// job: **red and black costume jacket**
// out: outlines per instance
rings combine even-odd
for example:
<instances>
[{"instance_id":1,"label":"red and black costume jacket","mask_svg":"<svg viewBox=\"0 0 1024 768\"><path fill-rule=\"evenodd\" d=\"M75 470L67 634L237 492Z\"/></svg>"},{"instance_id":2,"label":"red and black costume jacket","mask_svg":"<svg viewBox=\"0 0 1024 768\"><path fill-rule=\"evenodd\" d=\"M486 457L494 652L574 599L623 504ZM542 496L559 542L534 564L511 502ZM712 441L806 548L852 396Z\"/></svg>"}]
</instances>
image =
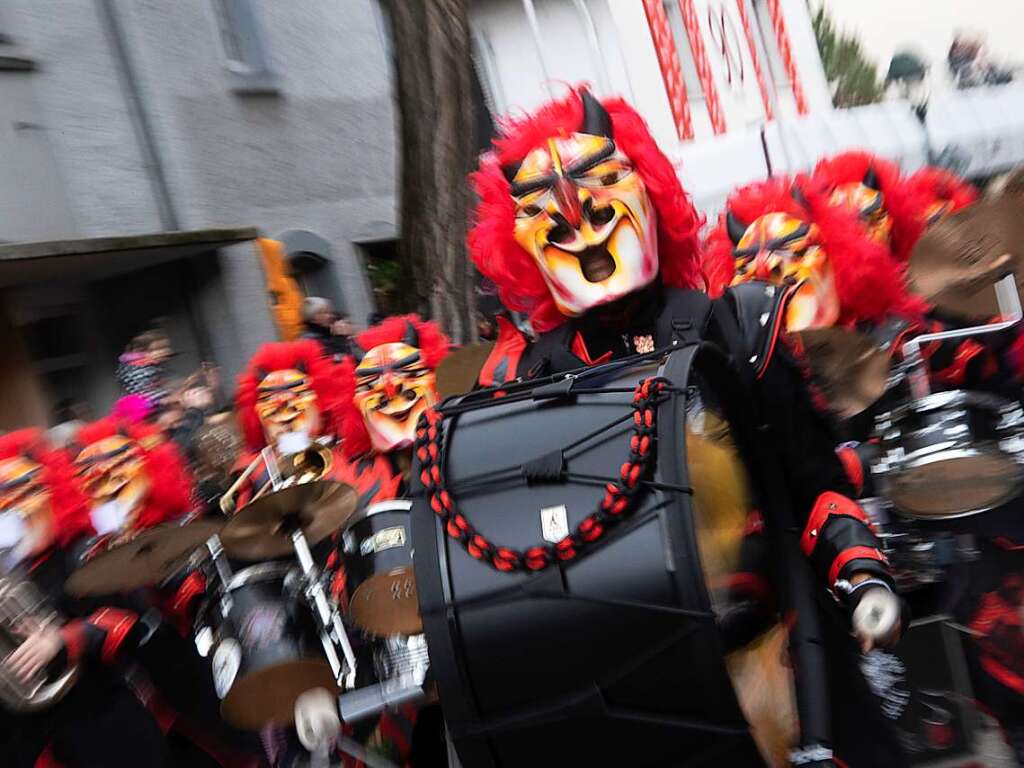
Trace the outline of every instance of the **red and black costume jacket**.
<instances>
[{"instance_id":1,"label":"red and black costume jacket","mask_svg":"<svg viewBox=\"0 0 1024 768\"><path fill-rule=\"evenodd\" d=\"M853 500L856 493L835 451L837 436L828 417L813 404L802 367L793 359L781 337L785 293L764 284L752 283L732 288L714 302L699 292L653 287L634 304L642 309L630 316L634 320L625 331L604 332L586 317L568 322L530 341L507 321L499 322L500 337L479 378L481 386L495 386L514 379L548 375L626 356L652 341L655 348L666 348L681 328L693 328L701 339L716 342L729 351L741 375L748 379L763 422L760 432L779 461L783 476L774 480L783 485L792 506L793 516L802 529L801 548L820 578L835 595L835 586L861 571L892 586L891 572L865 513ZM745 580L753 598L764 591L757 564L750 563L750 578ZM761 547L750 546L750 560ZM743 577L737 579L737 588L742 588Z\"/></svg>"}]
</instances>

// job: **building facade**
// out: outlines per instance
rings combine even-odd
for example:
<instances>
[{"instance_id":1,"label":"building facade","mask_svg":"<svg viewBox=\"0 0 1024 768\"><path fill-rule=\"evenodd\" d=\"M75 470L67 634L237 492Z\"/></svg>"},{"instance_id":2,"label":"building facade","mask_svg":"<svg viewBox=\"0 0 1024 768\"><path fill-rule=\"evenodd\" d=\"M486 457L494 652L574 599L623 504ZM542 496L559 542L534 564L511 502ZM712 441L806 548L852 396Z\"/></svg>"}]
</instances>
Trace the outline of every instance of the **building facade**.
<instances>
[{"instance_id":1,"label":"building facade","mask_svg":"<svg viewBox=\"0 0 1024 768\"><path fill-rule=\"evenodd\" d=\"M364 252L396 239L396 131L386 30L376 0L305 0L300 4L263 0L11 0L0 6L0 154L6 173L0 176L0 241L13 244L256 227L261 235L283 241L306 293L327 295L359 324L374 307L362 263ZM19 335L38 378L42 403L80 396L100 412L118 395L112 372L125 341L160 318L180 353L175 365L182 375L202 359L215 358L230 381L255 346L275 336L254 244L250 241L208 249L138 251L134 260L117 259L117 274L69 274L64 263L52 273L8 268L1 283L3 323ZM81 242L64 250L86 253L96 248Z\"/></svg>"}]
</instances>

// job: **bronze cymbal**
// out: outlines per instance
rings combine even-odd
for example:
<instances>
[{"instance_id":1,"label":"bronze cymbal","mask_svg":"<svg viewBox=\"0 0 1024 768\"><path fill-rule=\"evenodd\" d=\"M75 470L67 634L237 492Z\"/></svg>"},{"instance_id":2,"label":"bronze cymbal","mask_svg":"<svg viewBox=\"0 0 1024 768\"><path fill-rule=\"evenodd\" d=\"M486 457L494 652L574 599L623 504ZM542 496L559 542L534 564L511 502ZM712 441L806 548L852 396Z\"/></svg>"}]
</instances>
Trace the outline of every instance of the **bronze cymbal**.
<instances>
[{"instance_id":1,"label":"bronze cymbal","mask_svg":"<svg viewBox=\"0 0 1024 768\"><path fill-rule=\"evenodd\" d=\"M794 334L799 340L811 370L823 394L833 409L844 418L849 418L862 412L879 399L887 388L891 363L888 354L880 348L866 335L843 328L834 327L799 331Z\"/></svg>"},{"instance_id":2,"label":"bronze cymbal","mask_svg":"<svg viewBox=\"0 0 1024 768\"><path fill-rule=\"evenodd\" d=\"M220 533L223 549L230 556L248 560L259 560L286 556L294 552L290 531L294 525L301 528L309 545L314 545L339 530L356 510L357 494L350 485L332 481L316 481L292 486L270 493L243 507L229 520Z\"/></svg>"},{"instance_id":3,"label":"bronze cymbal","mask_svg":"<svg viewBox=\"0 0 1024 768\"><path fill-rule=\"evenodd\" d=\"M494 342L484 342L463 347L448 355L436 368L436 387L440 398L467 393L475 387L480 372L494 347Z\"/></svg>"},{"instance_id":4,"label":"bronze cymbal","mask_svg":"<svg viewBox=\"0 0 1024 768\"><path fill-rule=\"evenodd\" d=\"M982 200L932 225L914 248L908 266L908 275L912 290L940 309L969 319L986 320L1000 313L994 287L997 281L1011 272L1015 272L1019 292L1024 286L1024 199L1005 197Z\"/></svg>"},{"instance_id":5,"label":"bronze cymbal","mask_svg":"<svg viewBox=\"0 0 1024 768\"><path fill-rule=\"evenodd\" d=\"M66 588L70 593L79 596L111 595L130 591L158 583L174 575L186 562L189 556L222 528L224 522L199 520L184 525L168 524L144 531L126 543L117 545L93 558L77 569L67 581Z\"/></svg>"}]
</instances>

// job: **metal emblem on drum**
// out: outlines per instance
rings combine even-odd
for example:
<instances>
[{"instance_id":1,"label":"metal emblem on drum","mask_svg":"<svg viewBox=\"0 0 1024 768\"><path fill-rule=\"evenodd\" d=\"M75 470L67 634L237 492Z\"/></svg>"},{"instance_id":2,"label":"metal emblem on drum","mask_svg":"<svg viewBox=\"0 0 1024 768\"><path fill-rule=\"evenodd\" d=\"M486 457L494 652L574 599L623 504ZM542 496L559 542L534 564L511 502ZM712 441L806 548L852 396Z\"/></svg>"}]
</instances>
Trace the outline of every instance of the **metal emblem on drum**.
<instances>
[{"instance_id":1,"label":"metal emblem on drum","mask_svg":"<svg viewBox=\"0 0 1024 768\"><path fill-rule=\"evenodd\" d=\"M240 667L242 657L241 648L238 642L231 638L226 638L218 646L213 656L211 664L216 695L223 700L232 687Z\"/></svg>"},{"instance_id":2,"label":"metal emblem on drum","mask_svg":"<svg viewBox=\"0 0 1024 768\"><path fill-rule=\"evenodd\" d=\"M541 509L541 522L543 538L550 543L556 543L566 538L569 534L569 528L567 518L567 509L565 505L557 505L559 506L546 507Z\"/></svg>"},{"instance_id":3,"label":"metal emblem on drum","mask_svg":"<svg viewBox=\"0 0 1024 768\"><path fill-rule=\"evenodd\" d=\"M404 527L398 526L384 529L360 543L360 554L363 556L393 548L403 547L406 542L406 535Z\"/></svg>"}]
</instances>

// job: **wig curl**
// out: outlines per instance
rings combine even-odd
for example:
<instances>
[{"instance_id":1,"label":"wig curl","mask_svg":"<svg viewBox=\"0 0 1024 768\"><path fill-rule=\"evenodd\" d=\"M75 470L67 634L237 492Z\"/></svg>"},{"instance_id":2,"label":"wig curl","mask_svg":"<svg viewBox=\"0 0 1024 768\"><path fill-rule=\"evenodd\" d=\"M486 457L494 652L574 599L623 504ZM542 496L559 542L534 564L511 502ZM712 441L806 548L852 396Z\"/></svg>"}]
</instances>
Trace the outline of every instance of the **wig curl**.
<instances>
[{"instance_id":1,"label":"wig curl","mask_svg":"<svg viewBox=\"0 0 1024 768\"><path fill-rule=\"evenodd\" d=\"M874 171L883 199L883 205L892 220L890 247L897 260L906 261L925 228L924 215L930 200L920 189L908 184L902 177L899 166L890 161L862 150L854 150L823 159L816 166L813 173L814 182L829 191L836 186L864 180L870 171Z\"/></svg>"},{"instance_id":2,"label":"wig curl","mask_svg":"<svg viewBox=\"0 0 1024 768\"><path fill-rule=\"evenodd\" d=\"M53 448L47 443L41 430L30 427L0 436L0 460L21 456L42 466L41 484L49 494L50 507L53 512L56 538L59 545L65 548L77 540L94 534L90 518L90 503L77 480L72 463L64 452Z\"/></svg>"},{"instance_id":3,"label":"wig curl","mask_svg":"<svg viewBox=\"0 0 1024 768\"><path fill-rule=\"evenodd\" d=\"M501 167L520 163L530 151L542 145L549 137L577 132L583 122L582 86L577 86L564 98L548 102L533 113L519 118L508 118L501 123L501 135L493 141L493 150L481 156L478 170L470 175L471 184L479 199L467 240L470 255L478 270L494 282L503 303L510 309L528 314L535 332L545 332L565 322L567 318L559 312L535 259L514 240L515 209L509 183ZM703 222L680 183L674 167L655 142L641 116L620 97L601 101L611 120L615 144L630 160L643 182L655 209L661 279L666 285L683 288L700 286L698 231Z\"/></svg>"},{"instance_id":4,"label":"wig curl","mask_svg":"<svg viewBox=\"0 0 1024 768\"><path fill-rule=\"evenodd\" d=\"M435 322L423 320L416 314L393 316L359 334L354 341L360 349L367 351L383 344L404 341L409 324L416 330L424 367L434 371L450 350L450 340ZM337 376L340 392L341 431L343 452L347 458L352 459L368 454L373 446L363 416L355 405L356 383L356 363L351 357L347 357L339 364Z\"/></svg>"},{"instance_id":5,"label":"wig curl","mask_svg":"<svg viewBox=\"0 0 1024 768\"><path fill-rule=\"evenodd\" d=\"M143 455L143 467L149 481L150 487L136 521L136 528L143 530L184 516L192 511L192 479L184 457L176 444L164 436L159 428L154 425L128 422L109 416L84 425L76 435L75 446L79 452L94 443L112 436L123 435L138 443Z\"/></svg>"},{"instance_id":6,"label":"wig curl","mask_svg":"<svg viewBox=\"0 0 1024 768\"><path fill-rule=\"evenodd\" d=\"M906 291L904 268L896 261L885 247L870 240L855 214L830 204L827 190L802 177L794 181L781 175L740 188L730 196L716 226L709 234L705 244L703 267L710 294L714 297L721 295L734 277L734 245L728 233L727 216L729 212L745 227L761 216L773 212L785 212L818 225L821 247L828 255L833 267L840 306L840 325L880 319L892 313L913 319L919 317L927 306Z\"/></svg>"},{"instance_id":7,"label":"wig curl","mask_svg":"<svg viewBox=\"0 0 1024 768\"><path fill-rule=\"evenodd\" d=\"M955 213L975 202L979 196L973 185L950 171L933 166L925 166L910 176L905 183L915 197L924 200L926 205L939 201L950 201L949 215Z\"/></svg>"},{"instance_id":8,"label":"wig curl","mask_svg":"<svg viewBox=\"0 0 1024 768\"><path fill-rule=\"evenodd\" d=\"M266 438L256 410L259 384L271 371L292 369L304 371L309 378L310 384L317 396L321 435L337 435L340 424L339 413L339 392L334 364L324 356L322 348L316 340L308 339L291 342L278 342L265 344L259 348L237 380L236 409L247 447L254 452L266 447Z\"/></svg>"}]
</instances>

